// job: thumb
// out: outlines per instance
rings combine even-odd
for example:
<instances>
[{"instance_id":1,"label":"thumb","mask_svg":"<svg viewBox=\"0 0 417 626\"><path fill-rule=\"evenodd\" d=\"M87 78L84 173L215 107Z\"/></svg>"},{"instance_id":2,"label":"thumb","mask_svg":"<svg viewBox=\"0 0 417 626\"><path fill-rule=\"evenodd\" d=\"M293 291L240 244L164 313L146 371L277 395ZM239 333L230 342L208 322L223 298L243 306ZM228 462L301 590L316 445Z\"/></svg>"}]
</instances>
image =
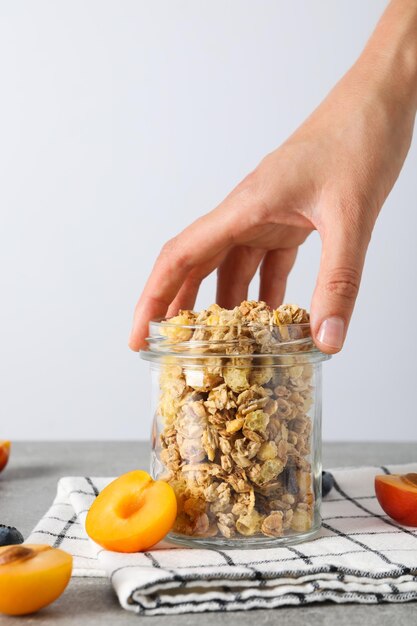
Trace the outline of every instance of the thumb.
<instances>
[{"instance_id":1,"label":"thumb","mask_svg":"<svg viewBox=\"0 0 417 626\"><path fill-rule=\"evenodd\" d=\"M365 229L350 227L334 223L322 233L322 252L319 273L311 305L311 326L313 339L319 349L326 353L335 353L341 350L344 342L358 292L366 253L369 241L369 236Z\"/></svg>"}]
</instances>

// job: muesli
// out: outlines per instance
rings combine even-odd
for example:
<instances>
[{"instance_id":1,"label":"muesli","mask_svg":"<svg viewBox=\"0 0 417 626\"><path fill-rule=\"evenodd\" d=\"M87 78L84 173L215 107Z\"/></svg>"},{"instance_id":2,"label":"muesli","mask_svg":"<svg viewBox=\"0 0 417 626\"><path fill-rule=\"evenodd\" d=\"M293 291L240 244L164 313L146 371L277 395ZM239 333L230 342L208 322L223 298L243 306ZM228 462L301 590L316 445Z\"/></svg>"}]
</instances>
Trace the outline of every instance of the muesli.
<instances>
[{"instance_id":1,"label":"muesli","mask_svg":"<svg viewBox=\"0 0 417 626\"><path fill-rule=\"evenodd\" d=\"M246 301L230 311L214 305L200 312L182 311L162 325L162 334L179 352L200 354L201 359L190 363L169 357L162 365L160 377L160 395L157 412L161 427L156 451L164 468L163 478L171 484L177 495L178 513L173 532L196 537L222 536L228 539L249 536L279 537L308 531L312 526L314 502L310 458L312 422L309 412L314 402L313 366L300 356L289 356L284 365L277 363L276 354L294 353L293 341L302 350L305 342L299 341L309 335L309 313L295 305L283 305L273 311L263 302Z\"/></svg>"}]
</instances>

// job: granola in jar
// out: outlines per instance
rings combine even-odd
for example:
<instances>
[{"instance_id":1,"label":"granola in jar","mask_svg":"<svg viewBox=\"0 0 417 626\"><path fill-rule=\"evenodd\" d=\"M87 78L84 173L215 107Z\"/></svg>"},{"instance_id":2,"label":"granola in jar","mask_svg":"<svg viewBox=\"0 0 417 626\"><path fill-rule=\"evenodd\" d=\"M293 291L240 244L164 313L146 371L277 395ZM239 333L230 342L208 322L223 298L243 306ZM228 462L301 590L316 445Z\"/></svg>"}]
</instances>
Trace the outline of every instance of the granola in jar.
<instances>
[{"instance_id":1,"label":"granola in jar","mask_svg":"<svg viewBox=\"0 0 417 626\"><path fill-rule=\"evenodd\" d=\"M209 545L219 540L224 544L250 539L252 543L268 540L295 541L316 532L319 526L320 424L320 363L328 357L317 350L311 340L308 312L295 305L283 305L273 311L263 302L245 301L230 311L214 305L200 312L180 311L176 317L152 325L148 351L142 355L152 361L157 387L156 413L153 448L153 475L171 483L177 496L178 512L172 536L198 540Z\"/></svg>"}]
</instances>

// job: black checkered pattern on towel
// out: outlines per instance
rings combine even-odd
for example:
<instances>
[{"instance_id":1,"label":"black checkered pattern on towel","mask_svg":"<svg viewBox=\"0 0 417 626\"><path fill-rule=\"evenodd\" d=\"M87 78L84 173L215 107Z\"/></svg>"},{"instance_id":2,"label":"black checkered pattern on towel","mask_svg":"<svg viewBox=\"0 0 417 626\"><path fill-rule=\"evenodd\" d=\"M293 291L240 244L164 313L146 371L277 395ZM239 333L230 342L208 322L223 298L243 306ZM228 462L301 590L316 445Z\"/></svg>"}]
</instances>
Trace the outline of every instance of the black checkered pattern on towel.
<instances>
[{"instance_id":1,"label":"black checkered pattern on towel","mask_svg":"<svg viewBox=\"0 0 417 626\"><path fill-rule=\"evenodd\" d=\"M102 549L86 537L84 524L87 511L97 494L112 479L108 478L70 477L61 479L55 501L28 538L30 542L46 542L66 550L74 555L74 576L108 576L124 608L147 615L210 611L230 611L304 604L321 601L375 603L417 600L417 529L399 525L383 513L374 494L374 476L379 473L404 473L417 471L416 463L407 465L333 470L335 486L322 505L323 524L320 535L311 541L294 546L252 550L208 550L175 548L164 542L151 551L137 554L119 554Z\"/></svg>"}]
</instances>

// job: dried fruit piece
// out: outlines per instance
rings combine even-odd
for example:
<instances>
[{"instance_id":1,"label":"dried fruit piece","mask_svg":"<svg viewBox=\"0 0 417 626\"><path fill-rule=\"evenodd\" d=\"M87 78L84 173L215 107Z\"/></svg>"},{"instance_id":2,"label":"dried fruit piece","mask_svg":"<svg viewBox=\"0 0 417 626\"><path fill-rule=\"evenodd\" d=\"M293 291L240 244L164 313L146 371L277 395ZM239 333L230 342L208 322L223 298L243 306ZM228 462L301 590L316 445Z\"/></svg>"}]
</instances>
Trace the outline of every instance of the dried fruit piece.
<instances>
[{"instance_id":1,"label":"dried fruit piece","mask_svg":"<svg viewBox=\"0 0 417 626\"><path fill-rule=\"evenodd\" d=\"M257 458L264 461L276 458L278 454L277 444L273 441L269 441L263 443L260 447L257 453Z\"/></svg>"},{"instance_id":2,"label":"dried fruit piece","mask_svg":"<svg viewBox=\"0 0 417 626\"><path fill-rule=\"evenodd\" d=\"M257 431L263 433L268 425L269 421L269 416L261 410L257 410L247 414L247 415L244 421L244 427L249 430L253 431Z\"/></svg>"},{"instance_id":3,"label":"dried fruit piece","mask_svg":"<svg viewBox=\"0 0 417 626\"><path fill-rule=\"evenodd\" d=\"M254 464L249 470L248 473L253 483L260 486L264 485L268 483L278 476L282 472L284 468L282 462L278 459L270 459L260 464L258 463Z\"/></svg>"},{"instance_id":4,"label":"dried fruit piece","mask_svg":"<svg viewBox=\"0 0 417 626\"><path fill-rule=\"evenodd\" d=\"M14 527L12 527L0 524L0 546L4 546L20 544L24 541L23 535Z\"/></svg>"},{"instance_id":5,"label":"dried fruit piece","mask_svg":"<svg viewBox=\"0 0 417 626\"><path fill-rule=\"evenodd\" d=\"M308 509L303 508L299 505L293 514L291 522L291 529L298 532L304 532L308 531L311 527L311 516Z\"/></svg>"},{"instance_id":6,"label":"dried fruit piece","mask_svg":"<svg viewBox=\"0 0 417 626\"><path fill-rule=\"evenodd\" d=\"M250 385L248 378L250 372L250 368L225 367L223 373L223 377L225 382L232 391L236 392L240 392L248 388Z\"/></svg>"},{"instance_id":7,"label":"dried fruit piece","mask_svg":"<svg viewBox=\"0 0 417 626\"><path fill-rule=\"evenodd\" d=\"M10 615L22 615L32 613L46 606L58 598L66 587L70 578L72 569L72 556L61 550L47 545L26 544L9 546L0 548L0 612Z\"/></svg>"},{"instance_id":8,"label":"dried fruit piece","mask_svg":"<svg viewBox=\"0 0 417 626\"><path fill-rule=\"evenodd\" d=\"M417 473L409 473L404 475L377 475L375 478L375 490L378 501L384 511L391 517L398 522L407 526L417 527Z\"/></svg>"},{"instance_id":9,"label":"dried fruit piece","mask_svg":"<svg viewBox=\"0 0 417 626\"><path fill-rule=\"evenodd\" d=\"M189 340L193 333L192 329L184 328L184 326L188 326L193 324L195 319L195 314L191 311L180 311L179 315L171 318L165 323L164 322L161 330L161 334L176 342L180 342Z\"/></svg>"},{"instance_id":10,"label":"dried fruit piece","mask_svg":"<svg viewBox=\"0 0 417 626\"><path fill-rule=\"evenodd\" d=\"M243 535L248 536L253 535L260 530L260 528L262 521L262 517L255 509L251 512L240 516L236 521L236 528L239 533Z\"/></svg>"},{"instance_id":11,"label":"dried fruit piece","mask_svg":"<svg viewBox=\"0 0 417 626\"><path fill-rule=\"evenodd\" d=\"M135 470L121 476L106 486L93 503L87 515L86 522L86 532L97 543L106 549L122 552L135 552L147 549L162 539L172 527L177 513L177 504L174 490L169 484L161 480L154 481L147 472L140 470Z\"/></svg>"},{"instance_id":12,"label":"dried fruit piece","mask_svg":"<svg viewBox=\"0 0 417 626\"><path fill-rule=\"evenodd\" d=\"M303 498L309 493L311 486L311 476L310 472L299 470L297 473L297 480L298 490L299 496Z\"/></svg>"},{"instance_id":13,"label":"dried fruit piece","mask_svg":"<svg viewBox=\"0 0 417 626\"><path fill-rule=\"evenodd\" d=\"M245 420L241 418L237 418L226 423L226 430L227 434L233 434L242 429Z\"/></svg>"}]
</instances>

